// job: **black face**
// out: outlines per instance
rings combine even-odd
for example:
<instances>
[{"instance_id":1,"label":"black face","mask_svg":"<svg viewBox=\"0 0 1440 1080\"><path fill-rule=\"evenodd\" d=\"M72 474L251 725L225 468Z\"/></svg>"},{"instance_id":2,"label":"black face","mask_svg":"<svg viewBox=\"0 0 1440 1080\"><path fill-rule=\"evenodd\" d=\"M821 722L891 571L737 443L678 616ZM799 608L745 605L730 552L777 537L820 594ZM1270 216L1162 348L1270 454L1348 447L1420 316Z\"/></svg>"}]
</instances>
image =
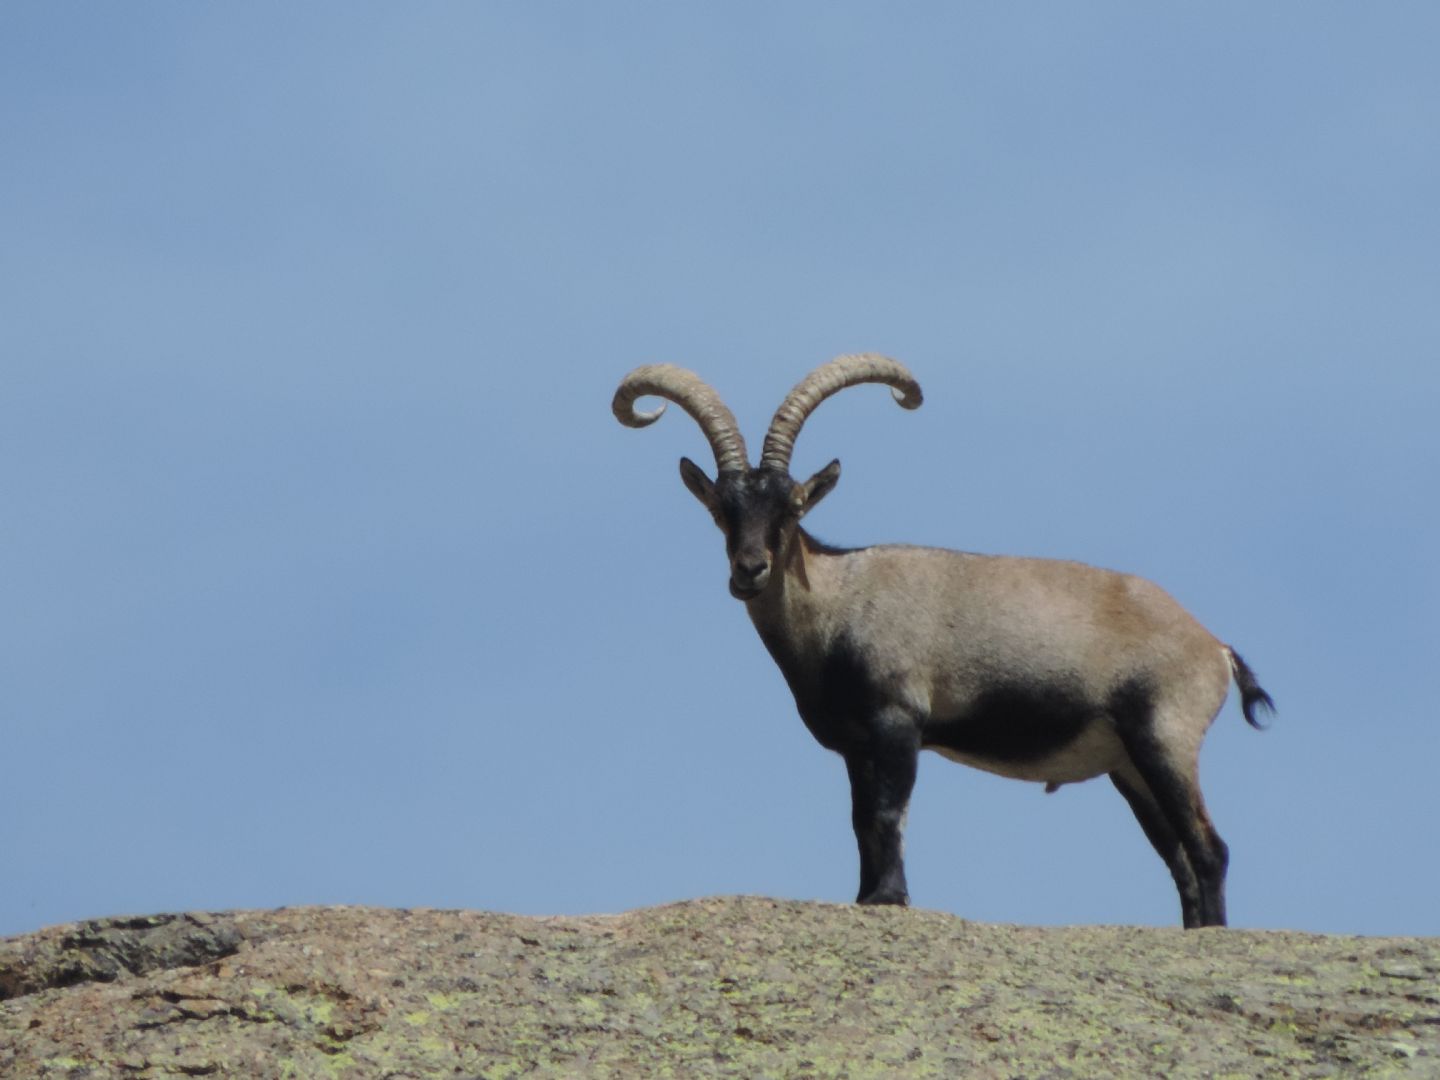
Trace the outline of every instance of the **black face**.
<instances>
[{"instance_id":1,"label":"black face","mask_svg":"<svg viewBox=\"0 0 1440 1080\"><path fill-rule=\"evenodd\" d=\"M738 599L747 600L759 595L768 583L771 571L783 548L783 540L799 521L803 507L803 493L787 474L769 470L754 470L745 474L721 474L715 485L715 505L712 512L726 539L726 549L731 568L730 591Z\"/></svg>"},{"instance_id":2,"label":"black face","mask_svg":"<svg viewBox=\"0 0 1440 1080\"><path fill-rule=\"evenodd\" d=\"M688 489L705 505L724 534L730 566L730 591L737 599L750 600L760 595L771 581L773 569L802 516L832 488L839 477L839 462L832 462L803 485L795 482L785 471L767 468L721 473L714 483L694 463L682 458L680 471Z\"/></svg>"}]
</instances>

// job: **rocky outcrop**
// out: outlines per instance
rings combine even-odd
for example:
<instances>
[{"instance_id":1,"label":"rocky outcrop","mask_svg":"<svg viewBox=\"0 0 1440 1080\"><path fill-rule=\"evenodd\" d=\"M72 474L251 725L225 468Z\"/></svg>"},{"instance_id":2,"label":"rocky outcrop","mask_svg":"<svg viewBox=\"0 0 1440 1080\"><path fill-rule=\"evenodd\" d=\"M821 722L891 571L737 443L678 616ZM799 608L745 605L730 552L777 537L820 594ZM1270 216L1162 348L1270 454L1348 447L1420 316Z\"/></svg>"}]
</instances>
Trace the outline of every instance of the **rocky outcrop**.
<instances>
[{"instance_id":1,"label":"rocky outcrop","mask_svg":"<svg viewBox=\"0 0 1440 1080\"><path fill-rule=\"evenodd\" d=\"M556 1076L795 1077L1440 1076L1440 939L1379 939L1268 932L1101 927L1046 929L978 924L935 912L718 897L611 916L533 918L478 912L335 907L90 921L0 941L0 1077L160 1077L193 1076L378 1078Z\"/></svg>"}]
</instances>

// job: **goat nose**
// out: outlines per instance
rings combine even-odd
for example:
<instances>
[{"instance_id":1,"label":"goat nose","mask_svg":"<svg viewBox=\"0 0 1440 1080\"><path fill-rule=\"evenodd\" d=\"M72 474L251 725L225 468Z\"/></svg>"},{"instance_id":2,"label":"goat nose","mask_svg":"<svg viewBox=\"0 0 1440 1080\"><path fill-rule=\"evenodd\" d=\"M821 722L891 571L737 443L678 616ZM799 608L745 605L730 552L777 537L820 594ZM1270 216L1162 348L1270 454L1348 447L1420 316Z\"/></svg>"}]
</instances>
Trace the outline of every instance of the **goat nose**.
<instances>
[{"instance_id":1,"label":"goat nose","mask_svg":"<svg viewBox=\"0 0 1440 1080\"><path fill-rule=\"evenodd\" d=\"M748 579L753 580L761 576L768 568L766 559L760 558L756 559L743 558L737 559L735 568L738 574Z\"/></svg>"}]
</instances>

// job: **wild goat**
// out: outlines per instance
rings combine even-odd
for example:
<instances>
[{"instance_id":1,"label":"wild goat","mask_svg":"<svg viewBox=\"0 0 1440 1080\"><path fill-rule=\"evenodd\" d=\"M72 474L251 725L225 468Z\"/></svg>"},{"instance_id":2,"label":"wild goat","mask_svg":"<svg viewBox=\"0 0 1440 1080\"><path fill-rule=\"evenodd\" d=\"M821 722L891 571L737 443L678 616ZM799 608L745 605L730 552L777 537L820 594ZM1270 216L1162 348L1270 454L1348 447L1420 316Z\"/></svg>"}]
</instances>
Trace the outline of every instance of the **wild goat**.
<instances>
[{"instance_id":1,"label":"wild goat","mask_svg":"<svg viewBox=\"0 0 1440 1080\"><path fill-rule=\"evenodd\" d=\"M677 403L698 422L716 457L715 481L686 457L679 462L683 483L710 512L726 539L732 595L741 600L793 693L802 720L821 745L843 755L851 784L853 825L859 848L861 904L908 904L901 835L921 748L994 773L1056 787L1108 774L1175 879L1185 927L1225 926L1224 882L1229 854L1205 810L1197 777L1200 744L1235 679L1247 722L1259 728L1254 709L1274 705L1237 652L1214 637L1165 592L1146 580L1073 562L973 554L899 544L842 550L817 542L798 523L836 485L841 469L836 459L802 483L788 473L794 441L813 409L838 390L861 383L885 383L905 409L921 405L921 388L903 364L877 355L853 355L821 365L792 389L775 414L753 469L735 419L713 389L691 372L669 364L639 367L624 378L613 399L613 413L627 427L652 424L665 410L637 411L636 399L652 395Z\"/></svg>"}]
</instances>

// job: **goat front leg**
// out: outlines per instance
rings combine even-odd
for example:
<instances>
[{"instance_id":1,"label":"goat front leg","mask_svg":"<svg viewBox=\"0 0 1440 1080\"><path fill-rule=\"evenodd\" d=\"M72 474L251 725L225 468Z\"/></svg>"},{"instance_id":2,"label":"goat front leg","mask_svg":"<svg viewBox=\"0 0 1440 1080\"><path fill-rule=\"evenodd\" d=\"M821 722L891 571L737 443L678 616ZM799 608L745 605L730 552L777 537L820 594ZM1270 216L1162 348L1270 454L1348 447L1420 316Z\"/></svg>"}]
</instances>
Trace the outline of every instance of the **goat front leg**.
<instances>
[{"instance_id":1,"label":"goat front leg","mask_svg":"<svg viewBox=\"0 0 1440 1080\"><path fill-rule=\"evenodd\" d=\"M856 898L859 904L907 905L909 900L903 862L903 828L918 765L919 741L917 727L906 717L885 717L871 728L868 739L843 751L851 785L853 824L860 856L860 887Z\"/></svg>"}]
</instances>

